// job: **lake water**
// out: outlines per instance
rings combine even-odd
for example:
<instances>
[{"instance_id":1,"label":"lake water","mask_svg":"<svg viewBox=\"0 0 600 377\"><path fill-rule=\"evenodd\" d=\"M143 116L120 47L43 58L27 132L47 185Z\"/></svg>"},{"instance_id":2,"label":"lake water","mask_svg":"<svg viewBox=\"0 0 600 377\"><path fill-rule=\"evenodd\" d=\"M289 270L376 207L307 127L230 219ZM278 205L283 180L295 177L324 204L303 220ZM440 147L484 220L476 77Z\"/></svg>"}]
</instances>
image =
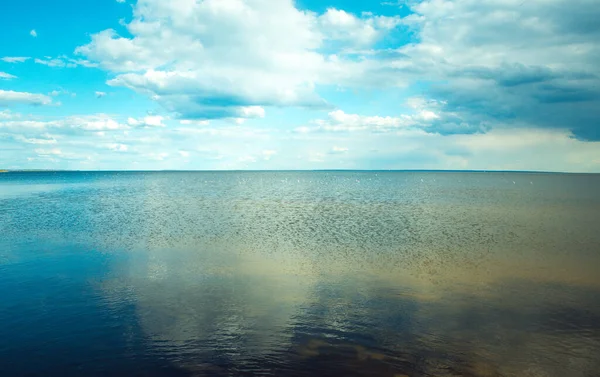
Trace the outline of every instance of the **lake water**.
<instances>
[{"instance_id":1,"label":"lake water","mask_svg":"<svg viewBox=\"0 0 600 377\"><path fill-rule=\"evenodd\" d=\"M600 376L600 175L434 172L68 172L60 173L0 173L0 372L1 376L576 376Z\"/></svg>"}]
</instances>

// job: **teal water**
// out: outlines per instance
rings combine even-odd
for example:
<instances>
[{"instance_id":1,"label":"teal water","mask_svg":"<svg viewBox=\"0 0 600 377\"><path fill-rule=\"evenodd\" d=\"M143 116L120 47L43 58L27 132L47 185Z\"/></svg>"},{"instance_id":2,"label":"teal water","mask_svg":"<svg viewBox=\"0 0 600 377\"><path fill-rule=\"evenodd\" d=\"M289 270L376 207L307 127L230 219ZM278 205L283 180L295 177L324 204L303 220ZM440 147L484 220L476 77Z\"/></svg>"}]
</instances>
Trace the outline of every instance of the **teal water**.
<instances>
[{"instance_id":1,"label":"teal water","mask_svg":"<svg viewBox=\"0 0 600 377\"><path fill-rule=\"evenodd\" d=\"M440 172L116 172L12 173L0 174L0 374L8 376L526 376L600 376L600 175Z\"/></svg>"}]
</instances>

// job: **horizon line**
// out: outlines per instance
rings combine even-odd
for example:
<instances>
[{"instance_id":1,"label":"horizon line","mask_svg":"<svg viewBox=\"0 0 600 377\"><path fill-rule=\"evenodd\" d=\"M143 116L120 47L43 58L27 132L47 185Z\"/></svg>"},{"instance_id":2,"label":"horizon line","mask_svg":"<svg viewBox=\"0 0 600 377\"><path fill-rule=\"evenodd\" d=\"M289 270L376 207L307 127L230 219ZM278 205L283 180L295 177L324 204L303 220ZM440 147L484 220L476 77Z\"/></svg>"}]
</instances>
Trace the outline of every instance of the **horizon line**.
<instances>
[{"instance_id":1,"label":"horizon line","mask_svg":"<svg viewBox=\"0 0 600 377\"><path fill-rule=\"evenodd\" d=\"M206 170L167 169L153 170L126 170L104 169L83 170L79 169L0 169L0 173L17 173L22 172L33 173L37 172L41 173L58 172L112 172L116 173L121 172L125 173L129 172L134 173L170 172L209 173L215 173L219 172L223 173L246 172L319 172L387 172L391 173L396 172L425 172L448 173L518 173L541 174L600 174L600 172L572 172L558 171L536 170L510 170L478 169L467 169L463 170L455 169L267 169L263 170L241 169L234 169L220 170L216 169Z\"/></svg>"}]
</instances>

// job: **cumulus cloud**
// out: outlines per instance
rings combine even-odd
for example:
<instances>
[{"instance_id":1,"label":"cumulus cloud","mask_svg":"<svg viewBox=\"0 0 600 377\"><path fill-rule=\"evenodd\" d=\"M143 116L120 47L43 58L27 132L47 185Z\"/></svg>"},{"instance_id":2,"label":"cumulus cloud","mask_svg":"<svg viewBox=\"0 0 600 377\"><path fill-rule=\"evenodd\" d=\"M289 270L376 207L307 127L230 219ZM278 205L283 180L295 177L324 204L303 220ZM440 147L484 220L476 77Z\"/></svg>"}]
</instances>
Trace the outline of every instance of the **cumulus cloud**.
<instances>
[{"instance_id":1,"label":"cumulus cloud","mask_svg":"<svg viewBox=\"0 0 600 377\"><path fill-rule=\"evenodd\" d=\"M0 71L0 80L9 80L17 78L16 76L9 74L5 72Z\"/></svg>"},{"instance_id":2,"label":"cumulus cloud","mask_svg":"<svg viewBox=\"0 0 600 377\"><path fill-rule=\"evenodd\" d=\"M477 1L467 0L426 0L409 5L414 14L403 19L403 23L413 29L417 37L416 41L397 50L398 56L385 62L390 66L403 67L404 71L427 79L431 84L427 94L432 98L446 101L448 110L469 121L487 121L491 123L519 123L534 127L570 129L578 138L600 140L600 129L597 124L600 114L600 36L597 20L600 16L600 8L594 0L582 0L575 5L567 0L498 1L494 0Z\"/></svg>"},{"instance_id":3,"label":"cumulus cloud","mask_svg":"<svg viewBox=\"0 0 600 377\"><path fill-rule=\"evenodd\" d=\"M362 45L372 43L398 23L398 19L372 16L359 17L331 8L322 16L297 9L292 0L207 0L202 2L142 0L133 7L133 20L126 26L132 37L121 37L113 30L106 30L93 35L90 44L80 47L75 51L117 74L108 84L115 86L123 86L147 95L184 119L205 119L245 117L258 115L244 109L271 106L325 107L327 103L315 93L315 85L320 82L356 77L356 70L350 68L355 64L322 54L320 50L330 41L354 45L358 40Z\"/></svg>"},{"instance_id":4,"label":"cumulus cloud","mask_svg":"<svg viewBox=\"0 0 600 377\"><path fill-rule=\"evenodd\" d=\"M0 59L1 61L9 63L22 63L30 59L30 57L3 57L1 58Z\"/></svg>"},{"instance_id":5,"label":"cumulus cloud","mask_svg":"<svg viewBox=\"0 0 600 377\"><path fill-rule=\"evenodd\" d=\"M587 171L600 169L597 144L586 140L600 140L600 27L600 8L595 0L581 0L575 4L566 0L429 0L388 3L404 6L410 15L401 17L381 17L370 13L356 14L332 7L320 14L299 9L292 0L219 0L187 1L138 0L131 8L133 13L124 33L108 29L92 35L89 43L76 49L81 59L63 56L34 59L35 63L58 68L96 65L108 71L109 85L128 88L157 102L165 109L164 116L136 117L101 115L45 119L32 117L18 118L14 113L0 112L0 130L23 143L52 139L39 136L47 131L57 135L64 152L63 141L83 143L81 135L103 140L97 146L107 154L129 145L126 156L140 149L140 166L167 166L201 147L223 157L223 167L261 166L296 167L296 155L305 167L325 167L335 159L356 168L502 168ZM267 113L280 114L279 106L324 110L328 113L308 122L286 117L290 128L260 128ZM50 104L50 97L28 93L0 91L0 106L19 103ZM356 110L343 101L354 94L353 88L366 102ZM382 104L371 108L369 94L390 95ZM174 147L157 152L157 147L168 140ZM6 57L1 60L12 64L28 58ZM86 139L86 147L93 146L92 139ZM327 97L335 89L339 95Z\"/></svg>"},{"instance_id":6,"label":"cumulus cloud","mask_svg":"<svg viewBox=\"0 0 600 377\"><path fill-rule=\"evenodd\" d=\"M9 106L18 104L39 105L48 105L52 103L52 99L46 95L34 93L10 91L0 90L0 106Z\"/></svg>"},{"instance_id":7,"label":"cumulus cloud","mask_svg":"<svg viewBox=\"0 0 600 377\"><path fill-rule=\"evenodd\" d=\"M577 138L600 140L600 127L596 127L600 114L600 31L597 27L600 11L595 0L582 0L575 6L569 0L483 0L427 0L397 4L407 7L411 13L403 18L378 16L368 13L357 15L331 7L321 14L298 10L291 0L207 0L202 2L142 0L133 7L133 20L126 26L132 37L120 37L113 29L93 34L91 43L77 49L78 53L117 73L109 85L124 86L149 96L184 119L245 118L243 108L251 106L298 106L321 107L329 105L315 91L316 85L371 87L409 87L412 83L428 82L422 96L445 103L445 113L438 118L438 129L443 133L472 132L506 124L571 130ZM393 32L401 33L399 45L377 48L376 41Z\"/></svg>"}]
</instances>

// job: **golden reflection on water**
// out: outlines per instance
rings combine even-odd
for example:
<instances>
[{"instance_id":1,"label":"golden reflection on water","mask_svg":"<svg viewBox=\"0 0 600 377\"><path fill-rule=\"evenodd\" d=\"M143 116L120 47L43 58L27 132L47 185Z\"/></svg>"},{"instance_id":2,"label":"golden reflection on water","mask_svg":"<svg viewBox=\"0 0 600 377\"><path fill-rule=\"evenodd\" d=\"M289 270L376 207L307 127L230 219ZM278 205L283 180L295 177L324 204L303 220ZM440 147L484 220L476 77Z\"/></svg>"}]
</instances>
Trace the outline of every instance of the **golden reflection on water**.
<instances>
[{"instance_id":1,"label":"golden reflection on water","mask_svg":"<svg viewBox=\"0 0 600 377\"><path fill-rule=\"evenodd\" d=\"M496 261L488 260L487 274L479 274L469 267L447 265L445 270L423 271L420 264L383 269L363 263L351 265L348 259L324 262L280 249L277 254L247 250L243 245L228 244L213 249L163 250L143 251L129 261L127 278L121 284L132 290L140 324L149 338L160 349L178 353L179 366L203 375L197 361L224 357L228 364L242 369L249 365L248 373L257 372L258 364L271 362L274 371L295 360L314 375L335 365L331 372L349 375L524 376L586 375L600 367L594 355L600 348L600 324L592 321L600 318L599 295L592 285L560 281L560 258L554 266L548 260L539 276L531 273L530 267L515 263L512 268L493 268Z\"/></svg>"}]
</instances>

